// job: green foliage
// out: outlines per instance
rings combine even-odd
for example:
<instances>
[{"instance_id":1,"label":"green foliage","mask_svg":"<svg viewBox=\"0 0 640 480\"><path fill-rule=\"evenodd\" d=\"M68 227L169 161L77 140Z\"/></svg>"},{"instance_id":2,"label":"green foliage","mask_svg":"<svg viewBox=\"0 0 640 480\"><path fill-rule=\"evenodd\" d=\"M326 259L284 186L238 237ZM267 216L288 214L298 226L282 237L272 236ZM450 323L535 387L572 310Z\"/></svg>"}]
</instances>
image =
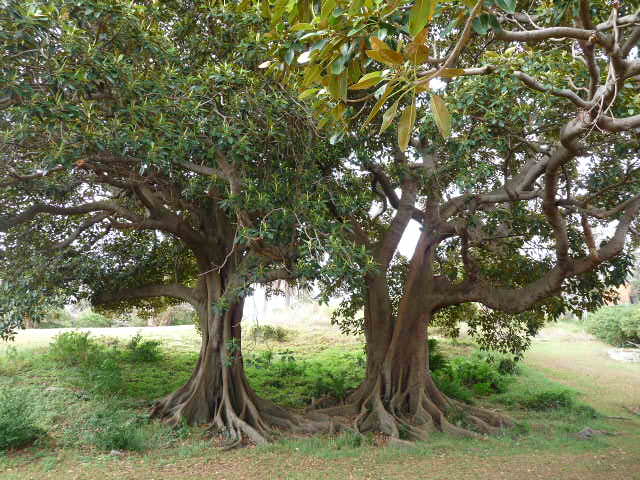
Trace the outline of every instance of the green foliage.
<instances>
[{"instance_id":1,"label":"green foliage","mask_svg":"<svg viewBox=\"0 0 640 480\"><path fill-rule=\"evenodd\" d=\"M116 341L108 343L92 338L88 332L78 332L73 331L60 334L55 337L49 348L48 356L56 363L77 368L77 380L82 386L102 395L112 394L122 392L126 386L124 380L126 375L130 370L130 364L147 363L157 363L162 357L159 347L162 342L154 340L146 340L139 334L135 336L123 347ZM129 364L124 368L125 363Z\"/></svg>"},{"instance_id":2,"label":"green foliage","mask_svg":"<svg viewBox=\"0 0 640 480\"><path fill-rule=\"evenodd\" d=\"M482 359L468 358L458 358L452 360L450 364L454 376L460 380L463 385L473 388L476 393L480 395L485 395L492 392L499 393L504 392L507 387L507 380L498 370L494 365Z\"/></svg>"},{"instance_id":3,"label":"green foliage","mask_svg":"<svg viewBox=\"0 0 640 480\"><path fill-rule=\"evenodd\" d=\"M139 332L126 344L126 352L129 359L134 362L153 362L158 361L161 357L160 346L162 342L157 340L145 340Z\"/></svg>"},{"instance_id":4,"label":"green foliage","mask_svg":"<svg viewBox=\"0 0 640 480\"><path fill-rule=\"evenodd\" d=\"M640 345L640 307L635 305L627 306L610 306L604 307L594 313L589 314L585 323L588 331L603 341L612 345L622 347L636 345Z\"/></svg>"},{"instance_id":5,"label":"green foliage","mask_svg":"<svg viewBox=\"0 0 640 480\"><path fill-rule=\"evenodd\" d=\"M149 435L142 427L140 417L133 415L129 412L110 409L106 408L95 412L85 419L84 424L85 431L82 439L83 443L95 446L97 448L104 451L118 450L131 451L143 451L148 447L149 441Z\"/></svg>"},{"instance_id":6,"label":"green foliage","mask_svg":"<svg viewBox=\"0 0 640 480\"><path fill-rule=\"evenodd\" d=\"M432 338L428 340L428 359L429 370L434 371L440 370L446 368L448 364L448 362L445 356L441 351L437 340Z\"/></svg>"},{"instance_id":7,"label":"green foliage","mask_svg":"<svg viewBox=\"0 0 640 480\"><path fill-rule=\"evenodd\" d=\"M100 359L100 351L103 347L91 337L89 332L68 331L57 335L49 346L49 354L52 359L66 365L75 366L83 364L95 365Z\"/></svg>"},{"instance_id":8,"label":"green foliage","mask_svg":"<svg viewBox=\"0 0 640 480\"><path fill-rule=\"evenodd\" d=\"M365 362L362 354L335 350L330 350L311 360L298 360L292 352L286 351L275 353L271 351L262 352L254 357L248 356L245 360L246 369L250 383L258 394L286 406L295 407L307 406L314 399L329 398L336 402L344 400L348 394L358 386L363 379Z\"/></svg>"},{"instance_id":9,"label":"green foliage","mask_svg":"<svg viewBox=\"0 0 640 480\"><path fill-rule=\"evenodd\" d=\"M471 404L474 396L484 396L502 393L506 391L511 381L510 376L519 372L517 364L513 358L506 356L489 355L480 351L469 357L458 357L450 360L442 367L432 372L434 380L440 389L447 395Z\"/></svg>"},{"instance_id":10,"label":"green foliage","mask_svg":"<svg viewBox=\"0 0 640 480\"><path fill-rule=\"evenodd\" d=\"M284 342L290 338L293 332L281 326L263 325L254 325L249 331L249 338L255 341L258 340L267 341L271 340L279 342Z\"/></svg>"},{"instance_id":11,"label":"green foliage","mask_svg":"<svg viewBox=\"0 0 640 480\"><path fill-rule=\"evenodd\" d=\"M37 426L32 406L29 401L29 397L24 392L16 388L4 388L0 389L0 451L20 448L32 443L45 433Z\"/></svg>"},{"instance_id":12,"label":"green foliage","mask_svg":"<svg viewBox=\"0 0 640 480\"><path fill-rule=\"evenodd\" d=\"M111 327L113 324L112 320L102 314L90 311L86 311L80 314L80 315L74 323L76 327L85 328L104 328Z\"/></svg>"},{"instance_id":13,"label":"green foliage","mask_svg":"<svg viewBox=\"0 0 640 480\"><path fill-rule=\"evenodd\" d=\"M538 392L528 398L523 399L522 404L525 408L536 410L542 410L565 407L573 407L575 403L574 395L573 395L568 391L546 391L542 392Z\"/></svg>"}]
</instances>

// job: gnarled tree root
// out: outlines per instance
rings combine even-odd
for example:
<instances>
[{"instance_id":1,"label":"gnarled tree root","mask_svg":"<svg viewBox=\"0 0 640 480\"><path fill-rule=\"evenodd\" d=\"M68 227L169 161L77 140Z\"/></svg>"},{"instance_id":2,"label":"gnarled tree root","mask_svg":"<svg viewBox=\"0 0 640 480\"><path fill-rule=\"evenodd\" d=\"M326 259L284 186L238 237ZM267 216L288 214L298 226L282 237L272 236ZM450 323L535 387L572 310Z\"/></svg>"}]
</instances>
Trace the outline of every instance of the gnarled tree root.
<instances>
[{"instance_id":1,"label":"gnarled tree root","mask_svg":"<svg viewBox=\"0 0 640 480\"><path fill-rule=\"evenodd\" d=\"M437 431L470 438L477 438L484 434L491 435L497 434L503 429L513 426L513 420L496 412L465 404L447 397L438 390L430 376L426 376L425 385L419 388L396 390L390 399L385 399L381 393L381 382L377 381L367 394L361 389L357 395L351 398L349 404L315 411L319 414L331 416L351 416L353 429L359 433L380 432L394 438L426 441L430 434ZM466 428L453 424L451 418L458 415L462 415Z\"/></svg>"},{"instance_id":2,"label":"gnarled tree root","mask_svg":"<svg viewBox=\"0 0 640 480\"><path fill-rule=\"evenodd\" d=\"M152 409L151 417L175 426L185 421L190 424L206 424L211 432L223 436L223 449L231 449L241 446L245 440L258 445L270 442L279 431L287 431L295 433L308 434L323 432L332 432L337 429L331 418L325 415L315 415L311 418L302 417L259 397L242 382L232 391L228 388L222 387L213 394L213 398L204 399L200 388L191 388L189 383L179 390L157 402Z\"/></svg>"}]
</instances>

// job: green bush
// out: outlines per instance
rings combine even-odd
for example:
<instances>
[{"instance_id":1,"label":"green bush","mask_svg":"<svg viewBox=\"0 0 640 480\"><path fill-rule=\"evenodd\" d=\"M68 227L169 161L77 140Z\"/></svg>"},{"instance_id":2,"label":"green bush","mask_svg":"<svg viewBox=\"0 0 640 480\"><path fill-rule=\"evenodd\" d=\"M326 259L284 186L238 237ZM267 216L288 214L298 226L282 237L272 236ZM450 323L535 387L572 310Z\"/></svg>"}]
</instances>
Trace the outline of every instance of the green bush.
<instances>
[{"instance_id":1,"label":"green bush","mask_svg":"<svg viewBox=\"0 0 640 480\"><path fill-rule=\"evenodd\" d=\"M52 359L61 363L71 366L90 363L94 363L101 347L94 339L89 337L89 332L85 332L69 331L56 335L49 347L49 354Z\"/></svg>"},{"instance_id":2,"label":"green bush","mask_svg":"<svg viewBox=\"0 0 640 480\"><path fill-rule=\"evenodd\" d=\"M526 408L540 411L549 409L566 408L574 407L575 403L574 397L571 392L564 390L536 392L530 396L522 399L521 404Z\"/></svg>"},{"instance_id":3,"label":"green bush","mask_svg":"<svg viewBox=\"0 0 640 480\"><path fill-rule=\"evenodd\" d=\"M479 385L478 391L484 391L500 393L505 391L508 383L507 378L499 372L496 366L480 358L456 358L451 362L451 366L454 376L460 380L463 385L472 388Z\"/></svg>"},{"instance_id":4,"label":"green bush","mask_svg":"<svg viewBox=\"0 0 640 480\"><path fill-rule=\"evenodd\" d=\"M449 369L441 369L432 373L432 378L442 393L443 393L449 397L457 399L466 403L472 403L473 399L473 394L471 390L463 385L459 379L454 377Z\"/></svg>"},{"instance_id":5,"label":"green bush","mask_svg":"<svg viewBox=\"0 0 640 480\"><path fill-rule=\"evenodd\" d=\"M112 320L105 316L101 314L95 312L89 311L85 311L76 319L74 323L76 327L91 328L104 328L111 327L113 324Z\"/></svg>"},{"instance_id":6,"label":"green bush","mask_svg":"<svg viewBox=\"0 0 640 480\"><path fill-rule=\"evenodd\" d=\"M91 366L93 368L82 368L81 375L86 386L90 386L92 390L98 393L103 394L117 393L122 389L123 383L123 373L115 355L105 351L102 355L102 359L97 363Z\"/></svg>"},{"instance_id":7,"label":"green bush","mask_svg":"<svg viewBox=\"0 0 640 480\"><path fill-rule=\"evenodd\" d=\"M519 369L517 361L512 358L504 357L506 358L500 358L497 362L497 368L500 374L505 375L514 375L518 373Z\"/></svg>"},{"instance_id":8,"label":"green bush","mask_svg":"<svg viewBox=\"0 0 640 480\"><path fill-rule=\"evenodd\" d=\"M83 441L105 451L117 450L136 451L142 451L147 448L149 439L147 434L140 423L139 418L127 412L108 409L95 411L85 422L87 430L84 435Z\"/></svg>"},{"instance_id":9,"label":"green bush","mask_svg":"<svg viewBox=\"0 0 640 480\"><path fill-rule=\"evenodd\" d=\"M135 362L149 362L158 361L161 357L160 346L162 341L154 340L145 340L139 333L132 337L127 346L127 355L129 359Z\"/></svg>"},{"instance_id":10,"label":"green bush","mask_svg":"<svg viewBox=\"0 0 640 480\"><path fill-rule=\"evenodd\" d=\"M604 307L589 315L585 324L589 332L605 342L615 346L630 346L630 344L640 344L640 307L631 305L623 306L610 306Z\"/></svg>"},{"instance_id":11,"label":"green bush","mask_svg":"<svg viewBox=\"0 0 640 480\"><path fill-rule=\"evenodd\" d=\"M245 368L251 384L258 394L286 406L295 407L307 406L314 399L328 397L338 402L344 400L360 383L364 376L364 361L362 353L328 352L323 353L322 357L312 361L298 360L290 350L279 352L265 351L253 356L248 356L245 360Z\"/></svg>"},{"instance_id":12,"label":"green bush","mask_svg":"<svg viewBox=\"0 0 640 480\"><path fill-rule=\"evenodd\" d=\"M32 408L28 398L20 390L11 388L0 391L0 451L20 448L32 443L45 433L36 426Z\"/></svg>"},{"instance_id":13,"label":"green bush","mask_svg":"<svg viewBox=\"0 0 640 480\"><path fill-rule=\"evenodd\" d=\"M468 403L472 401L473 396L482 396L505 392L510 381L508 376L502 373L499 369L500 363L493 358L482 352L478 352L469 358L463 357L454 358L441 368L432 372L432 376L439 389L448 396Z\"/></svg>"},{"instance_id":14,"label":"green bush","mask_svg":"<svg viewBox=\"0 0 640 480\"><path fill-rule=\"evenodd\" d=\"M59 334L54 339L49 348L49 357L56 361L68 366L81 367L79 371L82 383L98 393L106 394L118 392L122 386L122 371L119 362L121 355L117 345L109 346L90 337L89 332L81 332L71 331Z\"/></svg>"},{"instance_id":15,"label":"green bush","mask_svg":"<svg viewBox=\"0 0 640 480\"><path fill-rule=\"evenodd\" d=\"M256 325L250 329L249 333L249 337L254 340L261 340L266 341L271 340L281 342L285 342L290 336L292 332L287 329L279 326L263 325Z\"/></svg>"}]
</instances>

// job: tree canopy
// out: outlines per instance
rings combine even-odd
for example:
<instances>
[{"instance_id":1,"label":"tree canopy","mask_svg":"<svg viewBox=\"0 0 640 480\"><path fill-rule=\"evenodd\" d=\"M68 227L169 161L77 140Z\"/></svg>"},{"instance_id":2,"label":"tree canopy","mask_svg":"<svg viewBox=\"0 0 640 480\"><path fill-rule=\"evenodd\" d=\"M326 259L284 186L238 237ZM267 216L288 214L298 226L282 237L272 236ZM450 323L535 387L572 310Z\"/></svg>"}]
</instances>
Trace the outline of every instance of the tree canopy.
<instances>
[{"instance_id":1,"label":"tree canopy","mask_svg":"<svg viewBox=\"0 0 640 480\"><path fill-rule=\"evenodd\" d=\"M262 65L299 89L301 97L315 110L320 124L333 132L333 142L360 140L342 175L362 189L371 184L370 201L344 221L352 225L352 238L371 252L379 273L367 272L341 313L351 316L364 306L363 328L367 337L368 359L367 380L351 398L359 429L377 428L395 437L402 428L421 439L431 427L456 432L441 415L457 405L439 393L424 368L427 326L438 321L452 329L463 318L483 345L520 353L543 322L568 310L594 309L610 297L610 287L625 282L630 266L640 200L638 179L640 113L638 44L640 37L638 5L587 1L522 4L508 1L449 2L277 2L265 12L272 19L273 61ZM392 262L400 237L412 220L421 226L417 248L410 259ZM476 427L488 432L506 420L474 410L470 415ZM370 215L371 205L379 206L381 214Z\"/></svg>"},{"instance_id":2,"label":"tree canopy","mask_svg":"<svg viewBox=\"0 0 640 480\"><path fill-rule=\"evenodd\" d=\"M187 385L157 404L153 414L169 421L212 422L237 443L243 435L261 443L273 426L313 430L315 426L258 398L249 387L242 369L240 326L244 297L252 283L292 277L320 280L327 295L344 294L343 326L364 329L367 345L367 378L346 405L326 414L353 417L355 428L423 439L433 429L472 436L446 420L450 411L463 408L477 429L488 433L511 422L502 416L456 402L439 392L426 368L428 327L436 321L452 329L463 318L484 346L520 353L543 322L568 310L593 309L607 299L609 288L626 280L640 204L640 97L638 93L640 16L637 5L586 1L521 4L507 0L460 2L305 1L247 2L225 5L182 2L146 3L55 1L6 2L0 18L3 57L0 101L2 129L1 232L4 289L15 289L5 313L39 304L43 295L64 301L75 295L91 295L95 303L118 306L167 296L192 302L203 324L203 344L197 368ZM416 248L408 260L396 255L400 240L412 221L421 226ZM4 321L14 327L18 317L4 313ZM365 319L353 322L360 307Z\"/></svg>"}]
</instances>

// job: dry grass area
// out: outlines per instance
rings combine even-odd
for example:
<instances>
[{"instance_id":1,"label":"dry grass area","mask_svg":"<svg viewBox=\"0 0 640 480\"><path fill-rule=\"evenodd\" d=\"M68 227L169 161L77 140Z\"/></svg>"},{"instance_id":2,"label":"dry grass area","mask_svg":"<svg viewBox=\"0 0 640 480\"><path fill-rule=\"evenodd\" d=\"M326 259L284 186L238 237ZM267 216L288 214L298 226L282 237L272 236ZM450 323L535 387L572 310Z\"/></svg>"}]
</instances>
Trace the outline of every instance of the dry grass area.
<instances>
[{"instance_id":1,"label":"dry grass area","mask_svg":"<svg viewBox=\"0 0 640 480\"><path fill-rule=\"evenodd\" d=\"M205 440L164 451L156 450L143 454L129 454L119 457L83 453L63 449L54 454L44 453L4 464L0 463L0 478L7 480L46 479L216 479L423 479L436 480L497 479L640 480L640 416L633 416L625 407L640 405L640 364L623 364L609 359L606 354L608 347L571 325L560 324L544 330L525 357L525 363L551 379L579 391L582 401L609 415L630 418L608 420L608 429L617 434L590 440L565 442L560 439L550 445L534 445L514 439L457 440L437 434L433 442L407 447L362 447L357 449L329 450L303 440L286 442L266 447L252 447L230 452L215 450ZM295 331L291 343L304 351L317 352L340 344L354 348L361 345L361 339L344 337L327 322L326 310L309 308L300 312L274 311L262 324L280 325ZM191 327L153 327L146 328L92 329L93 334L126 338L140 331L144 336L162 338L170 345L181 348L193 348L198 342L197 332ZM58 332L43 330L23 331L17 338L17 346L43 346ZM247 349L262 349L264 345L244 342Z\"/></svg>"}]
</instances>

